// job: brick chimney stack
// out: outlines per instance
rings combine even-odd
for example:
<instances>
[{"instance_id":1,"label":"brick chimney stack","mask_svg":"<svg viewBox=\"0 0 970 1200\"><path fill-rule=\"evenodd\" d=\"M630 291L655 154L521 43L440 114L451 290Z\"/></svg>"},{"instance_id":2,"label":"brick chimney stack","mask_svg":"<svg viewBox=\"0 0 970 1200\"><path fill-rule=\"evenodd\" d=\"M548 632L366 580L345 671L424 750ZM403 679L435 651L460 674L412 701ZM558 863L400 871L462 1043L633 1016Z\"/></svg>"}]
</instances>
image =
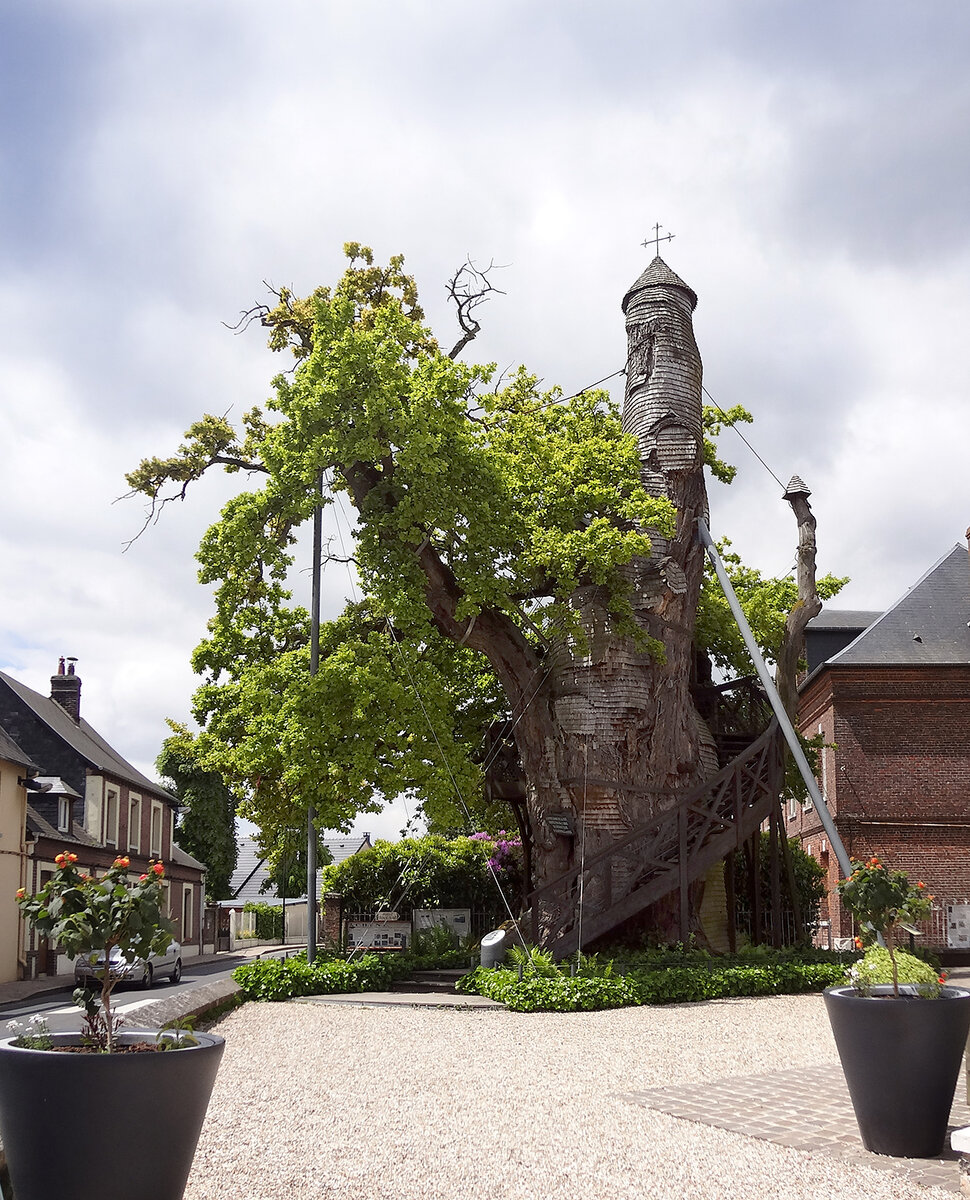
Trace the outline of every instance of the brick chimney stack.
<instances>
[{"instance_id":1,"label":"brick chimney stack","mask_svg":"<svg viewBox=\"0 0 970 1200\"><path fill-rule=\"evenodd\" d=\"M65 658L60 656L57 673L51 677L51 699L60 704L75 723L80 721L80 702L81 680L75 673L75 665L76 659L69 656L65 670Z\"/></svg>"}]
</instances>

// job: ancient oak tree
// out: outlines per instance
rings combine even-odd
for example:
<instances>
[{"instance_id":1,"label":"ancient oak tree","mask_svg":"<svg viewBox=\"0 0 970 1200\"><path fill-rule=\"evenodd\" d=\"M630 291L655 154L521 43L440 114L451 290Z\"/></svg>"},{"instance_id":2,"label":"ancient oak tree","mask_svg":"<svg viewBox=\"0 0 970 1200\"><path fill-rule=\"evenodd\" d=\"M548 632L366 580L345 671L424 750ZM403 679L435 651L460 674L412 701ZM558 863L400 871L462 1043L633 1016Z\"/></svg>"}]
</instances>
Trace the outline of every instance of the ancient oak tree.
<instances>
[{"instance_id":1,"label":"ancient oak tree","mask_svg":"<svg viewBox=\"0 0 970 1200\"><path fill-rule=\"evenodd\" d=\"M691 698L697 662L705 659L694 628L705 568L693 521L707 510L703 470L711 451L701 407L701 365L691 328L695 294L657 257L622 302L629 340L623 412L601 391L570 397L543 390L523 368L508 378L456 358L478 329L471 312L486 289L452 281L463 334L449 354L426 327L413 282L398 256L381 268L366 247L350 245L350 265L337 285L300 299L284 289L249 315L268 329L271 348L294 355L289 370L276 377L267 412L249 410L238 433L224 417L202 417L173 457L146 460L127 478L150 501L149 518L213 466L248 474L249 485L228 503L198 549L201 581L215 585L215 613L193 662L203 680L193 701L201 760L247 791L243 811L267 830L297 825L311 802L322 827L341 828L386 796L410 793L438 828L462 827L467 805L483 820L482 770L504 745L523 784L518 810L538 886L638 824L716 769L715 749ZM308 673L308 614L290 596L297 532L314 510L322 470L325 502L349 513L344 547L332 547L334 558L352 561L358 592L339 618L323 625L319 673ZM731 659L730 638L718 649L717 603L710 601L705 636L717 658Z\"/></svg>"}]
</instances>

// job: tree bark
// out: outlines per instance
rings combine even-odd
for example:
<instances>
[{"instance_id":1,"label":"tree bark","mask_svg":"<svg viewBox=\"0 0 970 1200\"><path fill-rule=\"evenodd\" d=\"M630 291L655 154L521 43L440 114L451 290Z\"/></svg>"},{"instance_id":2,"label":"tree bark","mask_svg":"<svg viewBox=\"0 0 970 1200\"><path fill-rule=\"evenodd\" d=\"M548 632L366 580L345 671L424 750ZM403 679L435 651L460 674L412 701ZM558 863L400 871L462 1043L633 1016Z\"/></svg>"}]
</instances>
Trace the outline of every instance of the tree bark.
<instances>
[{"instance_id":1,"label":"tree bark","mask_svg":"<svg viewBox=\"0 0 970 1200\"><path fill-rule=\"evenodd\" d=\"M695 517L708 514L703 471L701 363L691 327L695 294L657 257L623 300L628 334L627 387L623 413L624 428L638 438L643 483L653 495L668 497L677 509L675 533L669 539L652 529L652 553L628 566L635 616L642 630L663 644L663 658L648 655L612 631L605 593L588 587L573 596L587 640L587 652L580 657L561 645L551 651L539 693L514 731L526 778L535 849L535 885L541 886L677 801L678 796L718 770L713 740L696 711L690 692L696 608L703 575L703 552L695 537ZM559 831L570 825L574 836Z\"/></svg>"},{"instance_id":2,"label":"tree bark","mask_svg":"<svg viewBox=\"0 0 970 1200\"><path fill-rule=\"evenodd\" d=\"M784 497L792 507L798 526L797 573L798 598L787 617L782 643L778 654L775 679L779 694L786 711L794 722L798 716L797 675L798 663L803 654L805 629L809 621L821 611L822 603L816 591L816 521L808 501L810 492L801 479L796 476L790 481Z\"/></svg>"}]
</instances>

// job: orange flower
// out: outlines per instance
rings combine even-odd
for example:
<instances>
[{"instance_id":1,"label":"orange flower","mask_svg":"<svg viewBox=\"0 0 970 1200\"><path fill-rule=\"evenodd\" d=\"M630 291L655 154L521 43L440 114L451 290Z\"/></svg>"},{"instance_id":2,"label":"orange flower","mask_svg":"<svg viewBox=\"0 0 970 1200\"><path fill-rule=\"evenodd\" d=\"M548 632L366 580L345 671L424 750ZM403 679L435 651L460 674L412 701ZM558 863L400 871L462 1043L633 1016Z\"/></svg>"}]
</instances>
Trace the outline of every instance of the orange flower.
<instances>
[{"instance_id":1,"label":"orange flower","mask_svg":"<svg viewBox=\"0 0 970 1200\"><path fill-rule=\"evenodd\" d=\"M130 859L126 856L120 856L115 859L113 866L121 868L127 868L130 864Z\"/></svg>"},{"instance_id":2,"label":"orange flower","mask_svg":"<svg viewBox=\"0 0 970 1200\"><path fill-rule=\"evenodd\" d=\"M854 938L854 942L857 949L862 950L863 948L863 940L858 936Z\"/></svg>"},{"instance_id":3,"label":"orange flower","mask_svg":"<svg viewBox=\"0 0 970 1200\"><path fill-rule=\"evenodd\" d=\"M947 978L945 973L938 976L938 983L941 985L945 984Z\"/></svg>"},{"instance_id":4,"label":"orange flower","mask_svg":"<svg viewBox=\"0 0 970 1200\"><path fill-rule=\"evenodd\" d=\"M26 895L26 889L22 887L17 890L16 895L16 899L23 899Z\"/></svg>"},{"instance_id":5,"label":"orange flower","mask_svg":"<svg viewBox=\"0 0 970 1200\"><path fill-rule=\"evenodd\" d=\"M918 881L916 885L917 889L924 889L926 885L923 881Z\"/></svg>"},{"instance_id":6,"label":"orange flower","mask_svg":"<svg viewBox=\"0 0 970 1200\"><path fill-rule=\"evenodd\" d=\"M148 875L146 874L142 874L139 878L138 882L146 882L148 879Z\"/></svg>"},{"instance_id":7,"label":"orange flower","mask_svg":"<svg viewBox=\"0 0 970 1200\"><path fill-rule=\"evenodd\" d=\"M159 878L164 875L164 865L160 862L154 862L151 867L152 872Z\"/></svg>"}]
</instances>

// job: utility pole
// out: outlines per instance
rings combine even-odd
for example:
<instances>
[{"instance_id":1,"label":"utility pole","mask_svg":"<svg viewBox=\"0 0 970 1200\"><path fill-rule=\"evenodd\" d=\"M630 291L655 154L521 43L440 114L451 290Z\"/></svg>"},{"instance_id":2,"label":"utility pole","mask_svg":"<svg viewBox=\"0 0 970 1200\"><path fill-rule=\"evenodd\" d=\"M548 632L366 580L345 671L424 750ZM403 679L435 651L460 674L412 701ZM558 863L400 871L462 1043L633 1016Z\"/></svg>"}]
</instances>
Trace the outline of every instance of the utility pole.
<instances>
[{"instance_id":1,"label":"utility pole","mask_svg":"<svg viewBox=\"0 0 970 1200\"><path fill-rule=\"evenodd\" d=\"M316 484L317 499L313 516L313 548L311 601L310 676L315 678L319 667L321 586L323 469L319 469ZM312 963L316 958L317 866L317 836L315 822L315 808L311 800L308 807L307 828L307 962Z\"/></svg>"}]
</instances>

